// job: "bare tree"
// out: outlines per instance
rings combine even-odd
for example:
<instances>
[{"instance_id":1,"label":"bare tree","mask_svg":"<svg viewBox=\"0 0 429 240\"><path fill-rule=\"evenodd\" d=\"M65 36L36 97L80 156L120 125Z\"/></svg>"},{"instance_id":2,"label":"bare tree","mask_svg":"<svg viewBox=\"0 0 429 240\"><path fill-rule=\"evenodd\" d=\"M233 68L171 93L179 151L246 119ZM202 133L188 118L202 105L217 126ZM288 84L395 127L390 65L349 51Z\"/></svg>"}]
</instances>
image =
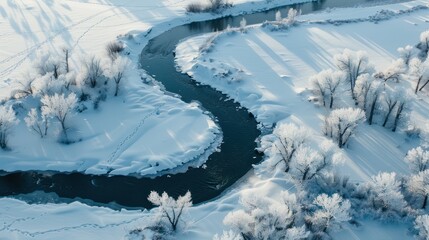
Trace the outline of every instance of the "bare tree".
<instances>
[{"instance_id":1,"label":"bare tree","mask_svg":"<svg viewBox=\"0 0 429 240\"><path fill-rule=\"evenodd\" d=\"M65 73L69 73L70 72L69 61L70 55L69 57L70 52L69 49L65 48L62 49L62 50L64 54L64 59L65 69Z\"/></svg>"},{"instance_id":2,"label":"bare tree","mask_svg":"<svg viewBox=\"0 0 429 240\"><path fill-rule=\"evenodd\" d=\"M48 125L49 121L47 116L43 114L39 114L42 115L39 117L38 109L32 108L28 113L27 117L25 117L25 119L26 125L40 136L40 138L44 138L47 134L48 130Z\"/></svg>"},{"instance_id":3,"label":"bare tree","mask_svg":"<svg viewBox=\"0 0 429 240\"><path fill-rule=\"evenodd\" d=\"M326 106L326 102L329 102L329 108L332 109L334 101L337 96L337 90L339 89L340 85L344 78L344 74L341 72L335 72L329 69L330 70L325 70L316 75L311 78L313 85L314 90L318 97L322 102L323 106Z\"/></svg>"},{"instance_id":4,"label":"bare tree","mask_svg":"<svg viewBox=\"0 0 429 240\"><path fill-rule=\"evenodd\" d=\"M349 139L353 134L356 128L359 124L365 120L365 116L364 112L360 109L348 108L337 109L332 111L329 116L325 117L325 122L323 128L323 133L327 136L333 139L337 142L339 148L344 147L347 143Z\"/></svg>"},{"instance_id":5,"label":"bare tree","mask_svg":"<svg viewBox=\"0 0 429 240\"><path fill-rule=\"evenodd\" d=\"M289 172L290 168L290 163L296 152L304 143L307 139L309 134L308 131L303 128L297 126L293 124L280 124L275 128L273 133L276 138L272 145L271 150L279 157L274 161L276 161L274 165L275 167L282 163L282 168L284 168L284 172Z\"/></svg>"},{"instance_id":6,"label":"bare tree","mask_svg":"<svg viewBox=\"0 0 429 240\"><path fill-rule=\"evenodd\" d=\"M158 206L158 210L162 217L167 220L170 225L172 230L176 231L180 220L181 220L183 214L188 208L192 206L192 201L191 194L189 191L183 196L179 196L176 200L171 197L164 191L161 196L156 191L151 191L150 196L149 194L148 199L153 205Z\"/></svg>"},{"instance_id":7,"label":"bare tree","mask_svg":"<svg viewBox=\"0 0 429 240\"><path fill-rule=\"evenodd\" d=\"M385 113L384 114L384 118L382 126L385 127L394 109L398 102L397 99L397 94L393 91L389 89L386 89L386 91L384 91L383 98L383 108Z\"/></svg>"},{"instance_id":8,"label":"bare tree","mask_svg":"<svg viewBox=\"0 0 429 240\"><path fill-rule=\"evenodd\" d=\"M45 95L41 100L42 104L42 115L49 116L55 118L60 123L62 131L64 135L64 143L70 143L67 132L68 129L66 120L67 120L69 116L73 111L76 105L77 101L76 95L73 93L69 94L67 97L62 94L60 95L56 94L52 96Z\"/></svg>"},{"instance_id":9,"label":"bare tree","mask_svg":"<svg viewBox=\"0 0 429 240\"><path fill-rule=\"evenodd\" d=\"M10 133L12 128L14 125L18 124L18 120L16 118L14 110L10 107L2 106L0 106L0 147L3 149L8 149L8 137Z\"/></svg>"},{"instance_id":10,"label":"bare tree","mask_svg":"<svg viewBox=\"0 0 429 240\"><path fill-rule=\"evenodd\" d=\"M101 63L101 61L95 57L91 57L85 64L86 72L87 75L86 76L85 82L92 88L94 88L98 85L100 80L103 75L103 69Z\"/></svg>"},{"instance_id":11,"label":"bare tree","mask_svg":"<svg viewBox=\"0 0 429 240\"><path fill-rule=\"evenodd\" d=\"M350 85L351 94L353 99L356 100L356 97L354 91L355 84L358 77L363 74L372 72L372 68L369 63L368 58L366 53L362 51L354 52L346 48L342 53L334 56L335 63L339 70L344 72L347 76L347 80L349 81Z\"/></svg>"},{"instance_id":12,"label":"bare tree","mask_svg":"<svg viewBox=\"0 0 429 240\"><path fill-rule=\"evenodd\" d=\"M37 78L37 77L28 72L22 78L17 81L16 86L12 92L11 95L12 97L17 98L25 97L33 94L34 92L34 88L33 84Z\"/></svg>"},{"instance_id":13,"label":"bare tree","mask_svg":"<svg viewBox=\"0 0 429 240\"><path fill-rule=\"evenodd\" d=\"M126 76L126 73L128 68L130 64L130 62L127 58L119 56L111 63L110 69L106 70L106 72L109 78L114 80L115 84L115 91L114 96L118 96L120 83Z\"/></svg>"}]
</instances>

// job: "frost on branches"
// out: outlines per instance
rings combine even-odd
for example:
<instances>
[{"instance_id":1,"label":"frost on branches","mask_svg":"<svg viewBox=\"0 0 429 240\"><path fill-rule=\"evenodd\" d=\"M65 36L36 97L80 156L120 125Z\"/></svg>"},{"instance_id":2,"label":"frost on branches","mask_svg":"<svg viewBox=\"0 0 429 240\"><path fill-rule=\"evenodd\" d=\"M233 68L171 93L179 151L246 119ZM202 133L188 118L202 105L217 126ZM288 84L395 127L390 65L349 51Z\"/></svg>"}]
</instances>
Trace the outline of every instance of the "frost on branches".
<instances>
[{"instance_id":1,"label":"frost on branches","mask_svg":"<svg viewBox=\"0 0 429 240\"><path fill-rule=\"evenodd\" d=\"M353 134L357 126L365 120L365 116L364 112L360 109L348 108L337 109L332 111L325 119L323 129L323 133L337 142L338 147L340 148L344 147L347 143L349 139Z\"/></svg>"},{"instance_id":2,"label":"frost on branches","mask_svg":"<svg viewBox=\"0 0 429 240\"><path fill-rule=\"evenodd\" d=\"M280 165L284 172L289 172L290 168L290 163L297 151L304 143L307 139L310 133L305 129L297 126L293 124L280 124L275 128L273 133L276 138L272 144L271 149L276 156L276 160L273 167Z\"/></svg>"},{"instance_id":3,"label":"frost on branches","mask_svg":"<svg viewBox=\"0 0 429 240\"><path fill-rule=\"evenodd\" d=\"M314 91L319 101L323 106L327 106L331 109L333 108L334 100L337 98L340 85L343 80L345 76L343 72L337 71L335 72L330 69L329 70L325 70L312 77L310 80L312 82Z\"/></svg>"},{"instance_id":4,"label":"frost on branches","mask_svg":"<svg viewBox=\"0 0 429 240\"><path fill-rule=\"evenodd\" d=\"M0 106L0 147L3 149L8 149L8 135L10 134L12 127L16 125L19 122L16 118L14 110L10 107L2 106Z\"/></svg>"},{"instance_id":5,"label":"frost on branches","mask_svg":"<svg viewBox=\"0 0 429 240\"><path fill-rule=\"evenodd\" d=\"M192 206L192 200L191 193L188 191L185 195L177 197L177 200L171 197L164 191L160 196L156 191L152 191L148 197L148 200L153 204L158 207L157 212L158 210L158 216L160 219L158 224L159 228L162 225L169 227L171 231L176 231L181 219L182 221L182 216L188 208Z\"/></svg>"},{"instance_id":6,"label":"frost on branches","mask_svg":"<svg viewBox=\"0 0 429 240\"><path fill-rule=\"evenodd\" d=\"M74 93L70 93L67 97L63 94L60 95L56 93L55 95L51 96L46 95L41 99L42 107L42 115L48 116L54 118L60 123L62 131L64 138L64 143L70 143L70 141L67 132L68 128L67 121L66 121L73 112L76 105L77 101L76 95Z\"/></svg>"},{"instance_id":7,"label":"frost on branches","mask_svg":"<svg viewBox=\"0 0 429 240\"><path fill-rule=\"evenodd\" d=\"M418 173L425 170L429 169L429 151L425 150L421 147L416 147L418 148L411 149L407 154L404 160L409 164L410 170L414 173Z\"/></svg>"},{"instance_id":8,"label":"frost on branches","mask_svg":"<svg viewBox=\"0 0 429 240\"><path fill-rule=\"evenodd\" d=\"M418 235L419 239L424 240L425 240L429 239L429 215L423 215L418 217L417 216L415 223L415 228L418 232Z\"/></svg>"},{"instance_id":9,"label":"frost on branches","mask_svg":"<svg viewBox=\"0 0 429 240\"><path fill-rule=\"evenodd\" d=\"M224 224L232 228L231 230L236 234L227 233L235 237L240 236L242 240L258 239L288 239L292 240L299 239L304 239L309 236L309 232L306 231L304 225L298 226L296 225L301 221L300 216L301 208L297 201L296 196L285 191L286 192L282 192L283 202L278 202L274 201L269 198L256 195L249 196L241 198L240 202L243 208L244 209L231 212L224 218Z\"/></svg>"},{"instance_id":10,"label":"frost on branches","mask_svg":"<svg viewBox=\"0 0 429 240\"><path fill-rule=\"evenodd\" d=\"M330 231L339 229L344 222L351 220L351 218L349 214L351 205L349 200L345 200L337 194L333 194L330 198L327 194L322 194L317 196L313 203L320 209L315 211L313 215L307 217L307 222L310 222L311 227L316 236L322 236Z\"/></svg>"}]
</instances>

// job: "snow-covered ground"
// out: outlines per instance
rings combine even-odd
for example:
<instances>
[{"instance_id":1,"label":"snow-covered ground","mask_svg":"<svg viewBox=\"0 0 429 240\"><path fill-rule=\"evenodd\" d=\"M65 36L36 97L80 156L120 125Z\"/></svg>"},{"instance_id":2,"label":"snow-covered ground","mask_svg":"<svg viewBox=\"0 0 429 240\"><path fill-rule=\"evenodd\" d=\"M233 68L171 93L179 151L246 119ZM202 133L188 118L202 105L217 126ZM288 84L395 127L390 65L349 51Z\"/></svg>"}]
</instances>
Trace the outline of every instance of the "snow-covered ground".
<instances>
[{"instance_id":1,"label":"snow-covered ground","mask_svg":"<svg viewBox=\"0 0 429 240\"><path fill-rule=\"evenodd\" d=\"M323 117L327 114L326 110L308 101L311 85L310 77L325 69L335 69L333 56L346 49L367 51L370 63L380 70L386 68L394 59L398 58L397 48L407 45L413 45L418 42L420 33L429 27L427 22L428 10L417 10L413 13L398 15L389 20L377 22L366 20L384 8L395 12L427 3L421 0L408 3L367 8L335 9L316 14L304 15L298 18L302 23L288 30L271 31L270 29L258 26L250 26L245 33L231 31L202 35L188 39L179 44L176 50L176 62L182 72L187 73L199 82L212 86L228 95L254 114L263 127L271 127L280 122L290 122L311 129L314 138L322 137ZM381 127L365 125L361 127L349 146L344 152L346 159L345 166L341 166L341 172L350 176L353 181L362 181L381 171L409 173L403 158L409 149L418 145L419 141L410 139L403 133L395 133ZM413 125L425 127L428 122L428 105L424 98L413 102L411 117ZM356 19L363 22L339 25L315 23L326 20L349 20Z\"/></svg>"},{"instance_id":2,"label":"snow-covered ground","mask_svg":"<svg viewBox=\"0 0 429 240\"><path fill-rule=\"evenodd\" d=\"M417 43L419 33L428 28L429 10L422 10L375 24L365 22L353 24L353 30L347 24L339 26L303 24L286 32L271 32L259 28L249 29L247 33L222 37L216 40L215 49L182 69L186 72L191 72L196 79L213 73L208 70L195 71L196 65L206 68L204 58L213 59L211 65L216 70L220 65L222 69L243 69L236 76L242 80L228 82L221 79L205 82L225 92L251 111L263 125L269 126L280 121L289 121L309 127L319 138L321 119L325 112L307 101L305 90L309 85L308 77L325 68L332 67L332 55L346 47L358 50L365 49L370 55L370 60L378 67L386 66L396 55L396 47ZM3 206L0 211L0 239L102 239L122 239L130 230L141 227L148 215L140 211L115 211L107 208L90 207L80 203L31 205L18 200L2 198L0 202ZM379 171L397 171L403 173L408 171L402 159L408 149L418 143L412 141L408 142L403 133L393 133L380 127L370 127L364 126L345 152L348 157L344 171L360 181ZM227 213L237 209L239 198L245 195L261 195L278 198L279 191L292 188L284 178L261 178L250 172L245 181L237 184L218 199L192 208L186 216L190 220L187 228L176 237L180 239L211 239L214 234L226 229L221 222ZM66 10L72 5L95 6L86 14L93 15L96 9L104 10L124 17L123 23L109 15L91 20L95 23L101 21L102 25L89 26L79 31L96 34L101 42L79 41L78 45L87 44L101 52L104 47L101 43L108 39L102 26L110 21L112 32L123 33L125 28L136 29L132 24L149 27L164 21L164 31L169 25L179 24L170 17L183 15L184 1L162 3L174 9L160 5L151 8L142 3L127 4L121 8L112 7L111 3L68 2L58 4ZM153 126L159 122L174 122L176 117L189 117L188 121L194 121L198 115L208 130L211 122L194 104L186 104L186 110L180 109L183 114L175 115L180 105L177 100L167 97L168 101L149 100L150 107L139 101L146 98L131 86L127 91L132 100L123 98L127 104L135 98L136 107L129 107L129 111L142 113L132 125L136 127L142 121L153 124L151 129L137 129L139 136L146 131L158 130ZM412 239L407 231L410 226L403 224L385 224L374 221L365 221L364 225L358 228L349 225L337 235L339 239ZM314 15L301 16L300 20L331 19L342 19L352 17L364 18L382 9L405 9L418 4L428 4L428 1L414 1L410 3L368 8L341 9ZM204 43L204 39L190 39L176 53L188 59L197 59L198 43ZM141 150L136 144L134 148L111 149L107 156L113 156L115 165L123 160L115 155L130 156ZM418 121L426 121L428 110L424 101L414 113ZM135 143L136 132L124 131L132 134L125 135L110 146L117 146L131 138ZM122 104L122 101L112 101L101 104L102 112L109 111L108 104ZM169 108L163 105L157 116L156 106L169 101L177 101ZM146 7L147 12L136 14L124 14L128 11L136 11ZM130 49L141 50L141 46L129 45ZM1 14L0 29L3 24L6 14ZM154 99L163 95L151 92ZM97 166L90 171L103 172ZM34 6L21 11L29 11L40 6ZM361 157L362 150L370 157ZM8 1L8 8L15 3ZM215 126L207 134L213 134ZM131 115L127 115L126 120L131 120ZM83 10L74 14L85 14ZM0 13L5 12L2 4ZM113 116L122 117L115 112ZM183 22L190 20L183 17ZM159 131L166 131L160 126Z\"/></svg>"},{"instance_id":3,"label":"snow-covered ground","mask_svg":"<svg viewBox=\"0 0 429 240\"><path fill-rule=\"evenodd\" d=\"M150 2L132 1L71 1L4 1L0 4L0 99L7 99L18 85L17 81L25 77L27 72L34 72L32 65L42 51L61 52L63 48L70 50L70 60L71 68L78 68L84 58L90 56L105 58L105 45L123 35L131 36L122 38L126 45L126 51L132 53L128 56L132 61L132 69L128 75L122 91L117 98L109 97L107 102L102 102L98 111L88 110L71 118L73 135L78 142L70 145L57 144L58 126L53 124L48 138L41 139L26 128L24 118L30 108L25 102L18 116L20 123L13 130L9 140L10 151L0 151L0 169L8 171L27 170L79 171L94 174L102 174L106 173L124 175L130 174L151 175L163 170L176 168L184 163L192 161L199 165L221 144L221 131L211 118L207 115L194 103L186 104L176 97L166 95L161 87L138 69L138 55L151 37L175 26L195 20L213 18L217 15L208 13L188 15L185 9L191 0L171 0ZM235 0L230 2L240 7L228 9L224 14L236 14L240 12L266 8L264 1L248 2L244 0ZM273 6L284 4L280 1L274 1L269 4ZM153 84L143 84L142 79L151 82ZM293 0L292 2L303 2L303 0Z\"/></svg>"}]
</instances>

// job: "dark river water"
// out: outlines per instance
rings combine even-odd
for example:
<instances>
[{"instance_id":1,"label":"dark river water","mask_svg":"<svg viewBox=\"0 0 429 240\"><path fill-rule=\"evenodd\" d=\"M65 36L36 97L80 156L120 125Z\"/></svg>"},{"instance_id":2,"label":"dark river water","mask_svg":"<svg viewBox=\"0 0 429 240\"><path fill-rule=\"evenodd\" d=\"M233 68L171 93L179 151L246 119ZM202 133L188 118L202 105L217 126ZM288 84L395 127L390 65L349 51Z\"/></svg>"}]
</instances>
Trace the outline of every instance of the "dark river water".
<instances>
[{"instance_id":1,"label":"dark river water","mask_svg":"<svg viewBox=\"0 0 429 240\"><path fill-rule=\"evenodd\" d=\"M207 168L191 168L187 172L173 175L166 175L152 179L127 176L87 175L80 173L54 173L50 174L31 171L10 173L3 172L0 177L0 196L13 196L38 191L38 201L57 201L68 202L74 200L79 200L96 205L114 203L116 207L121 206L130 208L139 207L152 207L147 200L150 191L154 190L160 192L165 191L174 196L181 195L190 190L195 204L212 199L217 196L243 176L252 168L252 164L258 163L262 157L254 150L257 146L255 141L261 133L257 128L257 123L251 114L219 92L207 86L198 85L189 77L176 71L173 51L178 41L193 35L224 29L228 26L238 26L244 16L248 24L260 23L266 20L274 20L276 11L280 9L285 17L289 7L282 7L262 12L234 17L224 17L219 19L192 23L176 27L152 39L144 49L141 55L141 66L165 86L167 91L179 94L184 102L199 101L201 105L218 119L218 123L223 132L223 141L220 152L214 152L206 163ZM378 3L387 1L367 0L320 0L315 2L290 6L301 9L304 14L327 8L353 6L359 4ZM60 197L53 200L51 194L44 198L42 192L54 193Z\"/></svg>"}]
</instances>

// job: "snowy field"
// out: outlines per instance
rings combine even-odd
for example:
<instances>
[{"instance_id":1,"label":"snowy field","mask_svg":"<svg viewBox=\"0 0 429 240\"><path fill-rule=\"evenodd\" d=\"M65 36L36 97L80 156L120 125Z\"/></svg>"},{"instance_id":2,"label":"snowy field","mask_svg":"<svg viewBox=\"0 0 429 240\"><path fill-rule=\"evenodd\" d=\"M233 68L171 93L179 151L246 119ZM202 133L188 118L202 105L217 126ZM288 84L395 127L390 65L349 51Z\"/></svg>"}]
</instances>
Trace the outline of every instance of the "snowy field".
<instances>
[{"instance_id":1,"label":"snowy field","mask_svg":"<svg viewBox=\"0 0 429 240\"><path fill-rule=\"evenodd\" d=\"M210 36L203 36L186 40L177 49L178 65L197 80L221 90L250 110L262 126L270 127L280 122L291 122L310 129L315 141L323 139L320 129L326 110L309 101L309 77L324 69L334 67L332 56L347 48L367 51L371 62L378 68L382 69L398 56L396 48L418 42L420 32L428 29L429 10L420 10L376 23L366 21L337 26L305 22L287 31L272 32L257 26L248 28L247 32L221 36L215 40L214 50L200 56L198 51ZM101 104L99 111L80 115L82 121L76 120L76 128L81 132L82 141L68 146L62 146L48 138L44 146L26 146L21 148L32 153L33 162L15 160L27 157L19 149L22 144L12 138L23 136L28 145L36 140L21 121L11 139L12 151L3 153L0 158L6 160L1 167L8 170L31 169L70 171L75 170L97 173L109 172L119 174L133 173L152 174L160 170L152 166L161 160L167 164L156 167L172 168L185 159L189 160L202 154L209 146L216 147L218 130L213 121L200 110L196 104L185 104L176 98L165 95L157 84L141 85L140 77L151 79L134 69L119 99L112 98ZM89 52L102 55L106 43L129 30L147 30L154 26L153 32L160 32L174 25L190 21L183 9L189 1L163 1L158 4L85 1L48 2L56 7L40 1L19 5L12 1L0 6L0 31L9 40L0 39L1 58L2 79L14 79L28 66L39 44L56 46L64 44L73 48L77 55ZM0 239L125 239L130 231L144 226L149 216L149 212L135 211L117 211L100 207L91 207L77 202L69 204L30 204L14 199L2 198L0 214ZM406 175L410 171L402 159L409 149L420 144L417 140L409 138L401 131L394 133L380 126L362 126L347 148L342 152L346 160L340 168L343 173L352 176L352 180L360 182L381 171L395 171ZM274 200L280 199L280 190L293 190L293 186L284 178L260 176L251 173L218 199L191 208L185 216L188 220L187 225L174 239L208 239L228 228L221 223L229 212L239 209L238 200L245 196L266 196ZM359 227L348 224L336 235L336 239L386 239L413 239L408 231L412 225L365 220L363 225ZM339 9L299 17L300 22L331 19L366 18L383 9L398 10L429 3L425 1L414 1L409 3L367 8ZM412 114L416 124L423 126L427 124L428 102L424 98L414 101ZM147 40L136 31L135 43L127 42L127 48L131 53L130 57L136 64L137 55ZM216 78L212 81L204 81L226 69L234 72L231 78ZM2 83L2 96L9 96L12 83L7 80ZM148 157L144 163L132 161L145 153ZM248 10L259 5L244 4L242 8ZM99 121L108 118L115 118L100 126ZM74 156L76 151L85 152L82 158ZM14 20L8 20L9 12L15 12ZM183 156L176 162L170 160L172 156ZM54 25L47 19L62 19ZM61 153L61 161L67 160L68 164L58 161L57 153ZM167 151L161 146L175 146ZM32 43L27 42L25 35L32 39ZM211 18L203 14L196 18ZM9 47L10 42L16 43L16 47ZM155 158L162 151L162 159ZM194 131L187 131L191 124ZM31 10L37 14L28 14ZM40 160L41 164L33 163Z\"/></svg>"}]
</instances>

